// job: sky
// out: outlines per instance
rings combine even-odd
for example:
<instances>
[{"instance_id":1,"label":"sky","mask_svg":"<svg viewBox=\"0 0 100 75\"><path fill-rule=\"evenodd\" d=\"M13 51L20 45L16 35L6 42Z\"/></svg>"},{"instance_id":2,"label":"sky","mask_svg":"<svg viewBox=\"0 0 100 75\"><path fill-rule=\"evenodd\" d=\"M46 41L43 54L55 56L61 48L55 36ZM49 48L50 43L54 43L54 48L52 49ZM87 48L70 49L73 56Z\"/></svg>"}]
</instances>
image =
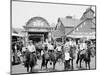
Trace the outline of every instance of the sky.
<instances>
[{"instance_id":1,"label":"sky","mask_svg":"<svg viewBox=\"0 0 100 75\"><path fill-rule=\"evenodd\" d=\"M85 11L86 9L90 7L91 6L87 6L73 5L69 5L65 4L67 5L59 4L54 4L42 3L28 2L24 2L12 1L12 27L17 28L23 28L23 26L25 26L27 21L31 18L34 17L39 16L45 18L51 26L56 25L57 23L58 18L60 17L73 16L75 18L79 19Z\"/></svg>"}]
</instances>

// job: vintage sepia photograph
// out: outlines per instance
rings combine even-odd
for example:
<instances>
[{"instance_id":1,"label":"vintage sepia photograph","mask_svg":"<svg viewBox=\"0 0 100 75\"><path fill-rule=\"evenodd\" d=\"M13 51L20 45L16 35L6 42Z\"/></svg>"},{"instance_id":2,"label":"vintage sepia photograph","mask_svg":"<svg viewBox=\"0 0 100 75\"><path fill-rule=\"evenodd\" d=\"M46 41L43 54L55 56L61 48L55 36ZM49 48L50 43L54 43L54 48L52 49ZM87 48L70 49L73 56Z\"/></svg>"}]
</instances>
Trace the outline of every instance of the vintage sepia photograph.
<instances>
[{"instance_id":1,"label":"vintage sepia photograph","mask_svg":"<svg viewBox=\"0 0 100 75\"><path fill-rule=\"evenodd\" d=\"M10 54L11 61L10 59L11 65L11 74L28 74L33 73L31 74L37 73L41 73L58 72L62 72L67 71L65 72L71 71L90 70L95 70L96 68L96 5L75 4L74 4L46 2L32 1L16 0L12 0L11 3L11 49Z\"/></svg>"}]
</instances>

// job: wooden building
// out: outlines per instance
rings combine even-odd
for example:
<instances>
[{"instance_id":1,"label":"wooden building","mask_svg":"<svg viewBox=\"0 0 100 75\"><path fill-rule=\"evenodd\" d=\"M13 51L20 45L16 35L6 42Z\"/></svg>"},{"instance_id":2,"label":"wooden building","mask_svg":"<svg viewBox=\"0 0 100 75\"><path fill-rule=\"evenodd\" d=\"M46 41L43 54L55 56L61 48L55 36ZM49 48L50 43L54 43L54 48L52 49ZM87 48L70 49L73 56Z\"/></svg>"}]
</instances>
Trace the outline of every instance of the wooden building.
<instances>
[{"instance_id":1,"label":"wooden building","mask_svg":"<svg viewBox=\"0 0 100 75\"><path fill-rule=\"evenodd\" d=\"M56 27L56 28L62 25L63 27L64 25L65 35L67 37L71 37L76 39L86 37L84 38L91 39L95 39L96 27L96 22L95 24L96 17L94 16L95 12L90 8L87 8L89 9L85 9L87 10L85 11L80 19L76 19L71 16L67 16L63 18L58 18L58 23Z\"/></svg>"}]
</instances>

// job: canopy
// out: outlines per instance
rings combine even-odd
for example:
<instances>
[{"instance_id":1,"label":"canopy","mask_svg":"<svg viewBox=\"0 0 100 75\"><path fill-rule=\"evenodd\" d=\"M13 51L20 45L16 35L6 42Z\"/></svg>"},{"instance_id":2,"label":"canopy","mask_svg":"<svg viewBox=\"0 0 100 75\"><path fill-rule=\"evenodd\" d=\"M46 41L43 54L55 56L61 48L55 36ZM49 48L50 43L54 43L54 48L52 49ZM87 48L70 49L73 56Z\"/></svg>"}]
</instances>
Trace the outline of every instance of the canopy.
<instances>
[{"instance_id":1,"label":"canopy","mask_svg":"<svg viewBox=\"0 0 100 75\"><path fill-rule=\"evenodd\" d=\"M95 39L95 35L93 34L72 34L74 35L69 35L66 37L78 38L84 38L82 37L89 39Z\"/></svg>"},{"instance_id":2,"label":"canopy","mask_svg":"<svg viewBox=\"0 0 100 75\"><path fill-rule=\"evenodd\" d=\"M12 33L12 36L24 37L22 34L20 34Z\"/></svg>"}]
</instances>

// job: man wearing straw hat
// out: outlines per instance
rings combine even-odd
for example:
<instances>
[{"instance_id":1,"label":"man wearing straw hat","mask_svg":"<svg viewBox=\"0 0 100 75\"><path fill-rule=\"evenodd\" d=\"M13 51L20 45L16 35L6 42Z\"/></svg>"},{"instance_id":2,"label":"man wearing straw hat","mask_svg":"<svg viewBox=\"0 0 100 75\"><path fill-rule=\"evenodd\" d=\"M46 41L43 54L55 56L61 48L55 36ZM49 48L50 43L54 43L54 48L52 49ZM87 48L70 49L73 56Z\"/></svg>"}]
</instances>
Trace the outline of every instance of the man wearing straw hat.
<instances>
[{"instance_id":1,"label":"man wearing straw hat","mask_svg":"<svg viewBox=\"0 0 100 75\"><path fill-rule=\"evenodd\" d=\"M26 47L25 55L24 60L24 65L26 68L28 64L32 62L29 61L32 59L33 56L37 62L36 51L36 49L33 43L32 44L32 40L29 41L28 42L28 43Z\"/></svg>"},{"instance_id":2,"label":"man wearing straw hat","mask_svg":"<svg viewBox=\"0 0 100 75\"><path fill-rule=\"evenodd\" d=\"M70 59L73 59L70 57L69 50L70 52L70 47L73 45L72 40L70 37L67 42L66 40L66 42L64 46L64 50L65 60L64 64L65 66L64 67L65 69L70 67Z\"/></svg>"},{"instance_id":3,"label":"man wearing straw hat","mask_svg":"<svg viewBox=\"0 0 100 75\"><path fill-rule=\"evenodd\" d=\"M79 59L80 55L80 54L84 54L84 53L87 49L87 45L85 41L87 40L84 38L83 38L81 39L80 40L79 50L77 54L77 58L76 62L77 64ZM78 64L77 65L78 67Z\"/></svg>"},{"instance_id":4,"label":"man wearing straw hat","mask_svg":"<svg viewBox=\"0 0 100 75\"><path fill-rule=\"evenodd\" d=\"M53 43L49 42L48 47L48 51L50 54L54 52L54 48Z\"/></svg>"},{"instance_id":5,"label":"man wearing straw hat","mask_svg":"<svg viewBox=\"0 0 100 75\"><path fill-rule=\"evenodd\" d=\"M80 51L88 49L87 48L87 46L85 42L85 39L81 39L80 42Z\"/></svg>"},{"instance_id":6,"label":"man wearing straw hat","mask_svg":"<svg viewBox=\"0 0 100 75\"><path fill-rule=\"evenodd\" d=\"M71 46L73 46L73 43L71 38L69 38L68 41L67 40L64 46L64 49L68 51L69 51ZM65 52L66 52L66 51L65 50Z\"/></svg>"}]
</instances>

